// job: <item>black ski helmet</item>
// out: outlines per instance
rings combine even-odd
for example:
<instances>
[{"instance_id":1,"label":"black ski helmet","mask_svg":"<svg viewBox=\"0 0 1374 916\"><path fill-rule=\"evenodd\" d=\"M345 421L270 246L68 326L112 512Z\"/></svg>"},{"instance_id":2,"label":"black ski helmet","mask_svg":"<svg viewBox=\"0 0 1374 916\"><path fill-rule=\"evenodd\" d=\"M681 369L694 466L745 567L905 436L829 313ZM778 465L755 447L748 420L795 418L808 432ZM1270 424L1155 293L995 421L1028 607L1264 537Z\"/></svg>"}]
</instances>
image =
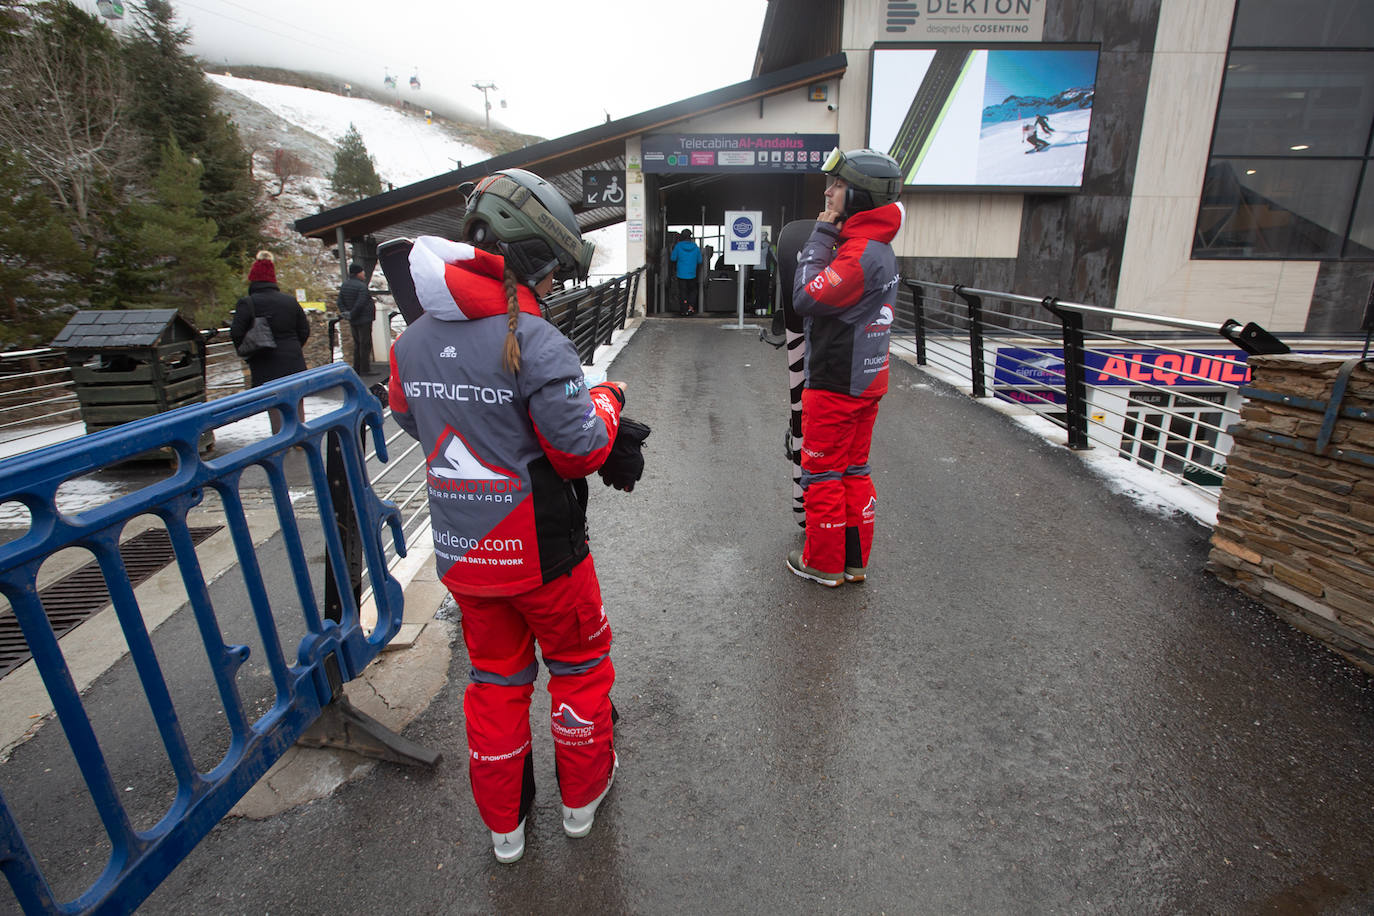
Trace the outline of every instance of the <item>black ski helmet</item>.
<instances>
[{"instance_id":1,"label":"black ski helmet","mask_svg":"<svg viewBox=\"0 0 1374 916\"><path fill-rule=\"evenodd\" d=\"M859 149L843 152L836 148L830 154L822 167L822 171L842 179L847 183L845 202L845 216L898 201L903 183L901 170L895 159L888 155L872 149Z\"/></svg>"},{"instance_id":2,"label":"black ski helmet","mask_svg":"<svg viewBox=\"0 0 1374 916\"><path fill-rule=\"evenodd\" d=\"M570 206L554 187L537 175L521 169L506 169L486 177L474 187L469 197L460 233L463 239L480 247L496 246L522 282L532 286L551 273L561 280L586 280L595 244L583 239Z\"/></svg>"}]
</instances>

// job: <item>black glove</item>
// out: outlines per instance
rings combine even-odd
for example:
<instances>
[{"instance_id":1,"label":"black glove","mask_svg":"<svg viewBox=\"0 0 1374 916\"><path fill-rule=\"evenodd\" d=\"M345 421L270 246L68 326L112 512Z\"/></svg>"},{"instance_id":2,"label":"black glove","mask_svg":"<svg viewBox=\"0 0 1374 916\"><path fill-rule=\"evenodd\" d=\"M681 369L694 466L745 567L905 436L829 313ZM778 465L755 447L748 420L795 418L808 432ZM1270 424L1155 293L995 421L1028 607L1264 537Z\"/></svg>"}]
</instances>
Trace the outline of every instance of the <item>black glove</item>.
<instances>
[{"instance_id":1,"label":"black glove","mask_svg":"<svg viewBox=\"0 0 1374 916\"><path fill-rule=\"evenodd\" d=\"M598 470L604 484L630 493L643 473L644 461L641 449L650 432L649 426L621 415L617 436L607 459Z\"/></svg>"},{"instance_id":2,"label":"black glove","mask_svg":"<svg viewBox=\"0 0 1374 916\"><path fill-rule=\"evenodd\" d=\"M379 400L385 409L389 403L389 375L387 378L370 386L368 390Z\"/></svg>"}]
</instances>

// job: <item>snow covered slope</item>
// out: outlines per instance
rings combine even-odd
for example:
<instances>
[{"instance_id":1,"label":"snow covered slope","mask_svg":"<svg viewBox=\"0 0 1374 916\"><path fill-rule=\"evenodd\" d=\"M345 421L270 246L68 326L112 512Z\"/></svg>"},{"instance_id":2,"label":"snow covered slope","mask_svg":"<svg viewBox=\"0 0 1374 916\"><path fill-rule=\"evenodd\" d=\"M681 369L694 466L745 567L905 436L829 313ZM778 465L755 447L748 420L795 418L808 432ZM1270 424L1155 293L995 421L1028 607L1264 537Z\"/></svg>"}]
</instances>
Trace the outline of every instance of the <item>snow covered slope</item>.
<instances>
[{"instance_id":1,"label":"snow covered slope","mask_svg":"<svg viewBox=\"0 0 1374 916\"><path fill-rule=\"evenodd\" d=\"M1040 137L1049 141L1049 147L1039 152L1033 152L1022 136L1022 126L1034 125L1033 117L984 125L981 133L977 159L977 182L988 184L1073 187L1081 184L1092 109L1085 109L1054 114L1052 122L1054 133L1047 135L1041 130Z\"/></svg>"},{"instance_id":2,"label":"snow covered slope","mask_svg":"<svg viewBox=\"0 0 1374 916\"><path fill-rule=\"evenodd\" d=\"M283 122L313 135L334 148L351 123L358 130L383 182L400 187L456 169L458 161L467 166L491 158L489 152L451 138L439 125L426 124L422 113L400 109L359 98L349 98L326 92L217 74L206 74L220 88L237 94L265 108ZM596 245L591 281L595 283L626 272L625 235L623 223L587 235ZM318 179L304 183L314 186L312 198L288 210L292 220L324 207L319 201L327 197L327 183ZM277 232L290 232L285 220L275 223Z\"/></svg>"},{"instance_id":3,"label":"snow covered slope","mask_svg":"<svg viewBox=\"0 0 1374 916\"><path fill-rule=\"evenodd\" d=\"M221 88L240 94L266 108L285 121L312 133L335 145L353 123L375 161L381 181L399 187L452 170L458 161L469 164L489 158L491 153L451 138L437 125L426 124L422 113L381 105L366 99L349 98L325 92L216 74L206 75Z\"/></svg>"}]
</instances>

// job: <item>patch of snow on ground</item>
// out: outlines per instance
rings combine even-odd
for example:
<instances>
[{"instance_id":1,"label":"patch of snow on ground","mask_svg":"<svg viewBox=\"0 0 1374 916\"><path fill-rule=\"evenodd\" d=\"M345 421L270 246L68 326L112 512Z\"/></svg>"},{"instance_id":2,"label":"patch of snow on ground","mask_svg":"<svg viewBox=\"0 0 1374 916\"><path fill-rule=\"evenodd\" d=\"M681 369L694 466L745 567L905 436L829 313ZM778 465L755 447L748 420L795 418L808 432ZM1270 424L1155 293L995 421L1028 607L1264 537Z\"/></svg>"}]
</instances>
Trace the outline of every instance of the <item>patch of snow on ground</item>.
<instances>
[{"instance_id":1,"label":"patch of snow on ground","mask_svg":"<svg viewBox=\"0 0 1374 916\"><path fill-rule=\"evenodd\" d=\"M70 515L96 508L132 491L138 486L116 467L94 471L92 475L68 479L58 488L56 504L59 511ZM84 422L27 427L0 440L0 460L50 446L77 440L85 435ZM271 435L269 414L265 411L216 428L212 457L219 457L267 438ZM28 523L28 509L18 502L0 503L0 527L20 527ZM305 398L305 416L310 419L338 408L339 400L325 395ZM293 500L302 494L292 491Z\"/></svg>"},{"instance_id":2,"label":"patch of snow on ground","mask_svg":"<svg viewBox=\"0 0 1374 916\"><path fill-rule=\"evenodd\" d=\"M1206 527L1216 527L1218 503L1193 487L1165 474L1154 472L1119 456L1115 450L1095 444L1090 450L1073 452L1111 491L1127 496L1143 509L1163 515L1185 514ZM979 399L978 403L1006 415L1045 441L1064 446L1066 438L1064 429L1025 406L990 397ZM966 378L928 363L918 369L971 396L972 390ZM915 355L906 348L893 342L892 354L915 365Z\"/></svg>"},{"instance_id":3,"label":"patch of snow on ground","mask_svg":"<svg viewBox=\"0 0 1374 916\"><path fill-rule=\"evenodd\" d=\"M84 421L76 421L66 423L39 425L27 425L6 430L0 434L0 458L9 457L72 439L85 434Z\"/></svg>"}]
</instances>

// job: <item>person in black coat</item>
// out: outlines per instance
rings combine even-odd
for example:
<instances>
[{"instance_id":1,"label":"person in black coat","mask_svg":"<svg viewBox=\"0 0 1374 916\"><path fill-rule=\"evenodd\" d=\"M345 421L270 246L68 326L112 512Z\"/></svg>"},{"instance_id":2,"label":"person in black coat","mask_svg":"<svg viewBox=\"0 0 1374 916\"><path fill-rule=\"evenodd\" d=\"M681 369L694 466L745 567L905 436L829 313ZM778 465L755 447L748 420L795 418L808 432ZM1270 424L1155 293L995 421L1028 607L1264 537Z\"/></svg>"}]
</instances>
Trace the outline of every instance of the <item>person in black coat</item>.
<instances>
[{"instance_id":1,"label":"person in black coat","mask_svg":"<svg viewBox=\"0 0 1374 916\"><path fill-rule=\"evenodd\" d=\"M252 388L307 369L302 347L310 334L309 324L301 305L293 298L281 292L277 286L273 255L267 251L259 251L249 273L248 294L237 302L229 334L236 348L248 332L257 316L267 317L276 341L276 348L259 352L246 360L249 366Z\"/></svg>"},{"instance_id":2,"label":"person in black coat","mask_svg":"<svg viewBox=\"0 0 1374 916\"><path fill-rule=\"evenodd\" d=\"M341 285L337 299L337 307L341 318L347 320L351 326L353 343L352 352L353 357L352 364L356 372L361 376L371 373L372 327L376 314L376 309L367 284L364 267L355 262L348 266L348 276Z\"/></svg>"}]
</instances>

